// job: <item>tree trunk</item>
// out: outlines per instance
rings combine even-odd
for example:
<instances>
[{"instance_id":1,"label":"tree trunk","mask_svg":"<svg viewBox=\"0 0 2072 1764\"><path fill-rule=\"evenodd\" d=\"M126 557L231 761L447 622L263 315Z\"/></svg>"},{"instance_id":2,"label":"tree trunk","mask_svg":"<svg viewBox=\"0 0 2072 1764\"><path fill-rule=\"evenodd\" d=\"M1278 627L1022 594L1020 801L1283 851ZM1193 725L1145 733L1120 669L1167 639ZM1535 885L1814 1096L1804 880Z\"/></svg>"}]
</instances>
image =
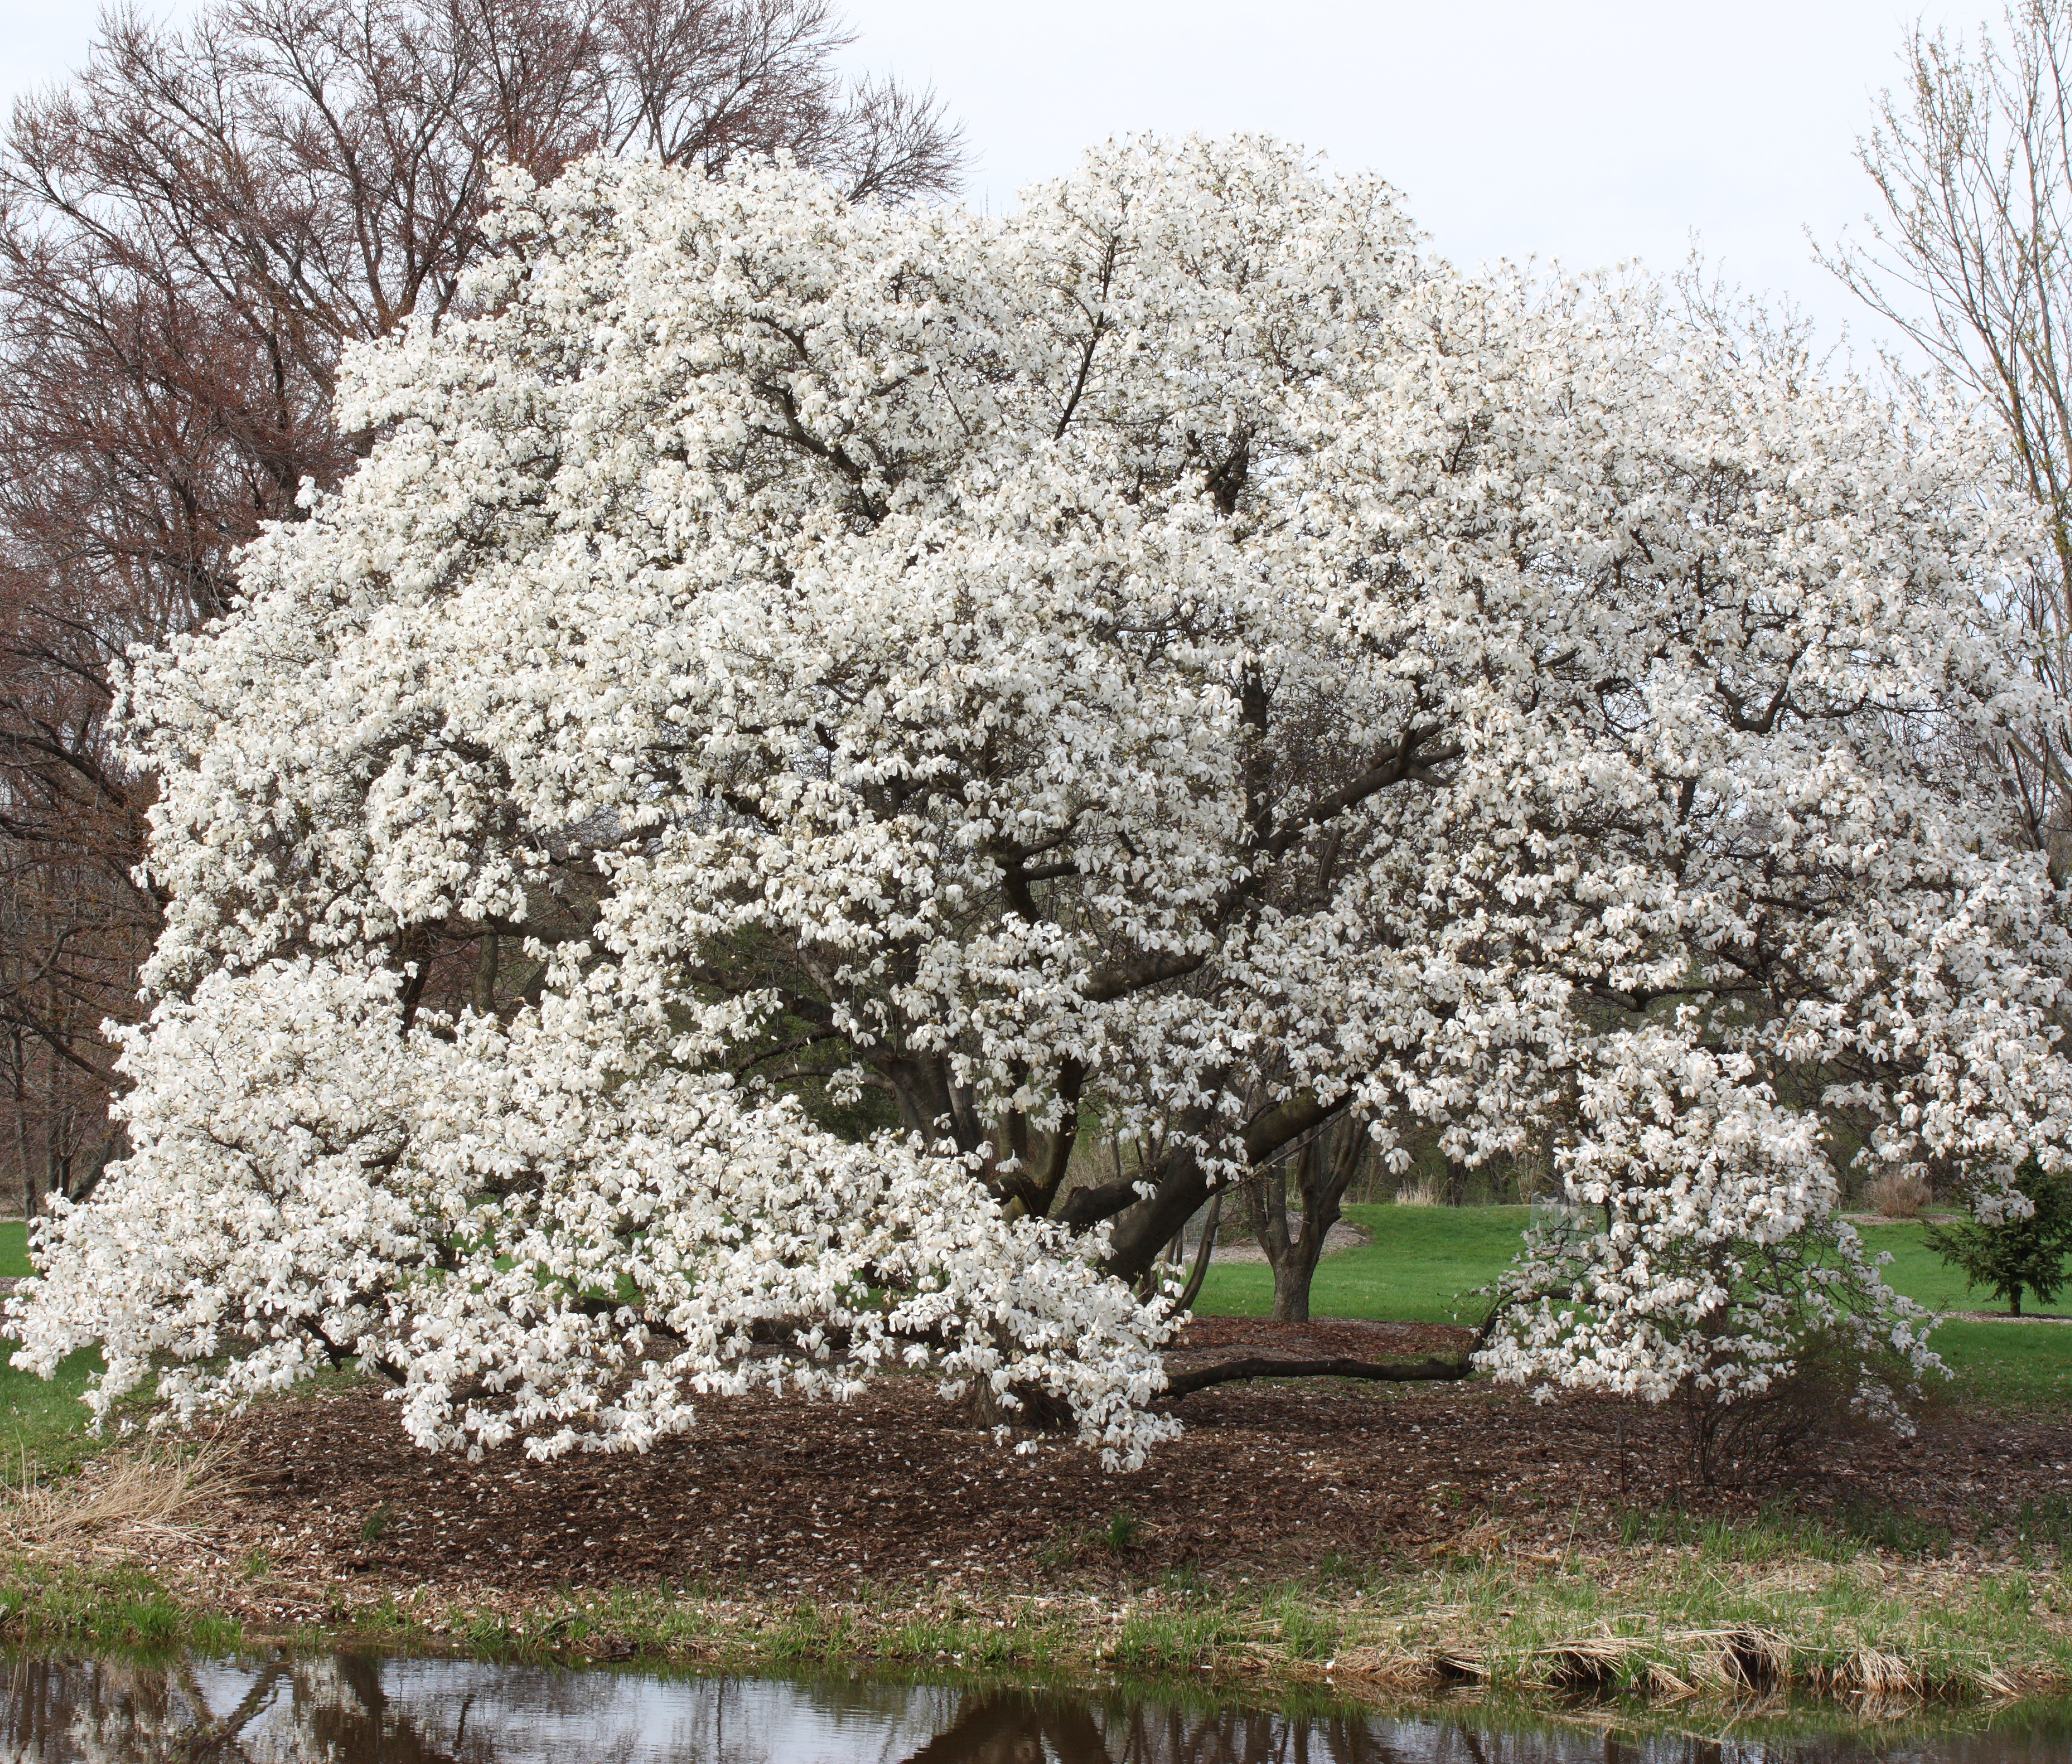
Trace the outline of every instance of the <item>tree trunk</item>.
<instances>
[{"instance_id":1,"label":"tree trunk","mask_svg":"<svg viewBox=\"0 0 2072 1764\"><path fill-rule=\"evenodd\" d=\"M25 1221L35 1218L37 1209L37 1185L29 1138L26 1085L26 1054L23 1029L17 1024L11 1032L12 1081L18 1155L23 1198Z\"/></svg>"},{"instance_id":2,"label":"tree trunk","mask_svg":"<svg viewBox=\"0 0 2072 1764\"><path fill-rule=\"evenodd\" d=\"M1176 1124L1174 1144L1133 1173L1154 1189L1149 1198L1139 1199L1124 1183L1092 1185L1072 1190L1054 1215L1065 1225L1080 1230L1103 1220L1112 1221L1111 1252L1101 1264L1102 1272L1134 1282L1149 1267L1176 1229L1206 1205L1211 1196L1209 1180L1186 1142L1186 1137L1214 1126L1207 1111L1193 1111ZM1323 1210L1305 1200L1304 1210L1326 1220L1318 1237L1339 1217L1338 1202L1357 1170L1367 1140L1360 1124L1341 1116L1334 1121L1327 1115L1320 1134L1333 1151L1316 1157L1313 1183L1325 1190ZM1244 1182L1249 1204L1252 1185L1287 1163L1289 1155L1278 1149L1291 1141L1276 1138ZM1305 1157L1304 1145L1315 1149L1318 1138L1293 1136L1297 1157Z\"/></svg>"},{"instance_id":3,"label":"tree trunk","mask_svg":"<svg viewBox=\"0 0 2072 1764\"><path fill-rule=\"evenodd\" d=\"M51 1058L48 1065L44 1126L45 1169L44 1192L46 1196L62 1196L65 1192L60 1180L63 1126L60 1117L59 1086L60 1080L56 1059Z\"/></svg>"},{"instance_id":4,"label":"tree trunk","mask_svg":"<svg viewBox=\"0 0 2072 1764\"><path fill-rule=\"evenodd\" d=\"M2018 1318L2021 1316L2022 1286L2017 1284L2012 1287L2010 1293L2010 1316Z\"/></svg>"},{"instance_id":5,"label":"tree trunk","mask_svg":"<svg viewBox=\"0 0 2072 1764\"><path fill-rule=\"evenodd\" d=\"M1255 1229L1274 1274L1273 1321L1304 1323L1310 1319L1313 1278L1330 1230L1341 1218L1341 1200L1358 1168L1366 1137L1359 1121L1341 1118L1312 1137L1299 1152L1294 1167L1301 1212L1298 1229L1293 1222L1287 1206L1288 1167L1285 1165L1258 1173L1246 1187Z\"/></svg>"},{"instance_id":6,"label":"tree trunk","mask_svg":"<svg viewBox=\"0 0 2072 1764\"><path fill-rule=\"evenodd\" d=\"M1180 1314L1190 1314L1211 1265L1223 1196L1219 1191L1211 1200L1204 1223L1194 1268L1175 1308Z\"/></svg>"},{"instance_id":7,"label":"tree trunk","mask_svg":"<svg viewBox=\"0 0 2072 1764\"><path fill-rule=\"evenodd\" d=\"M1055 1215L1074 1229L1083 1229L1102 1220L1112 1220L1111 1253L1101 1265L1103 1272L1133 1282L1140 1277L1175 1230L1206 1205L1211 1196L1209 1185L1191 1151L1182 1142L1132 1172L1134 1179L1150 1182L1155 1191L1149 1199L1137 1199L1128 1184L1119 1183L1074 1190ZM1194 1131L1193 1122L1184 1122L1182 1130Z\"/></svg>"},{"instance_id":8,"label":"tree trunk","mask_svg":"<svg viewBox=\"0 0 2072 1764\"><path fill-rule=\"evenodd\" d=\"M500 945L498 933L492 930L483 933L474 977L473 1005L477 1014L486 1017L496 1014L495 998L500 964Z\"/></svg>"},{"instance_id":9,"label":"tree trunk","mask_svg":"<svg viewBox=\"0 0 2072 1764\"><path fill-rule=\"evenodd\" d=\"M1316 1262L1314 1254L1303 1253L1310 1248L1306 1241L1273 1269L1274 1297L1271 1318L1276 1322L1305 1323L1310 1319L1310 1290ZM1311 1234L1305 1225L1304 1239L1308 1239Z\"/></svg>"}]
</instances>

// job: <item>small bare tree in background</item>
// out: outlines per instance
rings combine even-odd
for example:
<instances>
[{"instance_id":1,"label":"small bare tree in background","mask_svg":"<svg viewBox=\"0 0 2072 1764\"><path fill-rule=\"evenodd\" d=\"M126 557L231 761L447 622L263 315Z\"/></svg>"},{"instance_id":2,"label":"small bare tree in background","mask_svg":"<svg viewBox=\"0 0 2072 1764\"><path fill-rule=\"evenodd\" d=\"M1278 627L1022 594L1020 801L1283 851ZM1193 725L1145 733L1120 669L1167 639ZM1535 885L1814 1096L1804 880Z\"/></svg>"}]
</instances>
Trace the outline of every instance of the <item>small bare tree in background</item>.
<instances>
[{"instance_id":1,"label":"small bare tree in background","mask_svg":"<svg viewBox=\"0 0 2072 1764\"><path fill-rule=\"evenodd\" d=\"M335 483L368 441L335 431L330 403L341 347L453 310L483 242L479 227L496 167L511 162L545 178L584 152L646 154L717 172L735 153L790 151L857 199L917 200L948 193L956 180L961 145L933 97L882 80L845 84L835 61L851 36L826 0L217 0L184 31L110 12L84 70L68 86L17 105L0 167L0 1093L14 1118L2 1151L31 1211L39 1189L80 1190L105 1159L109 1052L101 1024L135 1016L138 966L155 937L161 904L134 881L151 786L123 768L108 734L111 665L131 643L157 642L219 616L232 602L234 553L266 520L294 518L300 482ZM409 953L453 986L498 992L495 927L455 926L446 947ZM528 974L507 962L501 984L515 992Z\"/></svg>"},{"instance_id":2,"label":"small bare tree in background","mask_svg":"<svg viewBox=\"0 0 2072 1764\"><path fill-rule=\"evenodd\" d=\"M1341 1220L1343 1198L1372 1147L1363 1121L1339 1116L1309 1134L1287 1160L1254 1174L1244 1187L1250 1221L1273 1274L1274 1292L1272 1317L1276 1321L1309 1322L1312 1282L1331 1229Z\"/></svg>"},{"instance_id":3,"label":"small bare tree in background","mask_svg":"<svg viewBox=\"0 0 2072 1764\"><path fill-rule=\"evenodd\" d=\"M2030 630L2037 671L2060 695L2072 695L2072 8L2060 0L2018 0L2004 12L2001 29L1971 43L1916 27L1904 47L1905 85L1883 96L1876 125L1858 150L1883 202L1867 240L1845 244L1823 260L1868 305L1919 346L1937 376L1986 403L2004 429L2009 479L2033 498L2048 523L2052 560L2025 588L2018 612ZM2041 729L1996 757L2019 791L2032 838L2048 853L2061 882L2072 872L2072 729Z\"/></svg>"}]
</instances>

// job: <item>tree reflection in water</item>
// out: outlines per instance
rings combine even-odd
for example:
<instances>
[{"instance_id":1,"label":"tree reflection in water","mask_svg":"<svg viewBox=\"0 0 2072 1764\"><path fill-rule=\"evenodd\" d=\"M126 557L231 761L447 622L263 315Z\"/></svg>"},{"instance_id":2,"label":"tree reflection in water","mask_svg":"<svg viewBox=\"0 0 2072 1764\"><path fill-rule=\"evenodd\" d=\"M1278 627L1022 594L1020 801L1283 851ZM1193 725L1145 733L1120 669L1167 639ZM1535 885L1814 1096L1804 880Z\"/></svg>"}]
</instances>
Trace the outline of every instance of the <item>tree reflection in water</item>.
<instances>
[{"instance_id":1,"label":"tree reflection in water","mask_svg":"<svg viewBox=\"0 0 2072 1764\"><path fill-rule=\"evenodd\" d=\"M342 1654L286 1659L150 1663L17 1659L7 1668L0 1712L1 1764L1864 1764L1884 1758L1913 1764L2041 1764L2072 1754L2072 1719L1961 1734L1816 1737L1794 1741L1680 1737L1628 1737L1580 1725L1508 1731L1460 1716L1384 1717L1354 1712L1295 1717L1257 1709L1146 1702L1110 1688L1072 1693L840 1680L672 1680L634 1674Z\"/></svg>"}]
</instances>

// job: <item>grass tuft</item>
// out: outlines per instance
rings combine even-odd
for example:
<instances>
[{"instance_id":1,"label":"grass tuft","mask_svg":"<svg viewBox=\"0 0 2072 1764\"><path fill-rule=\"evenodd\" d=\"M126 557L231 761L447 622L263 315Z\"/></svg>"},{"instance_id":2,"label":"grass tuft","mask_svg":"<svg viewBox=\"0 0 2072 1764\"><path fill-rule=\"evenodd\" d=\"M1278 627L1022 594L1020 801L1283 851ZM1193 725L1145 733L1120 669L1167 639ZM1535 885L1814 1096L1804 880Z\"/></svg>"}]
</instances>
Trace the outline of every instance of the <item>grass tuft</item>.
<instances>
[{"instance_id":1,"label":"grass tuft","mask_svg":"<svg viewBox=\"0 0 2072 1764\"><path fill-rule=\"evenodd\" d=\"M146 1450L112 1458L94 1475L56 1481L32 1482L25 1470L23 1484L0 1502L0 1533L15 1549L36 1551L64 1546L84 1536L100 1538L130 1530L166 1531L176 1528L176 1521L220 1499L231 1486L223 1471L220 1451Z\"/></svg>"}]
</instances>

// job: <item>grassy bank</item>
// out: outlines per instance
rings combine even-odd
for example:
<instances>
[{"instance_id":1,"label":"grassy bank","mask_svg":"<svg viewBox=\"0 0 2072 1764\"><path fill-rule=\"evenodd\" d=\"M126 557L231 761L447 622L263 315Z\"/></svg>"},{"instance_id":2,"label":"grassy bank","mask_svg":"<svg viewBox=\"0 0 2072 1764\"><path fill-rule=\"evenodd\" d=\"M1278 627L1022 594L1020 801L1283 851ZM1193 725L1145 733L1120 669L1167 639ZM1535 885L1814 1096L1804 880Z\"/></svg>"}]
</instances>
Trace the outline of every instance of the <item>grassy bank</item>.
<instances>
[{"instance_id":1,"label":"grassy bank","mask_svg":"<svg viewBox=\"0 0 2072 1764\"><path fill-rule=\"evenodd\" d=\"M12 1641L100 1647L183 1645L215 1651L274 1642L591 1661L639 1659L770 1672L822 1668L1186 1676L1193 1684L1371 1686L1394 1692L1467 1683L1529 1697L1557 1693L1708 1700L1774 1693L1978 1699L2072 1690L2072 1593L2053 1571L1913 1561L1759 1520L1679 1544L1648 1544L1565 1563L1525 1563L1503 1554L1263 1585L1206 1586L1183 1574L1127 1588L1063 1587L1044 1597L864 1587L849 1602L775 1604L706 1588L573 1592L518 1602L494 1590L337 1591L321 1620L283 1626L267 1615L273 1588L261 1563L160 1571L17 1561L0 1582L0 1635Z\"/></svg>"}]
</instances>

